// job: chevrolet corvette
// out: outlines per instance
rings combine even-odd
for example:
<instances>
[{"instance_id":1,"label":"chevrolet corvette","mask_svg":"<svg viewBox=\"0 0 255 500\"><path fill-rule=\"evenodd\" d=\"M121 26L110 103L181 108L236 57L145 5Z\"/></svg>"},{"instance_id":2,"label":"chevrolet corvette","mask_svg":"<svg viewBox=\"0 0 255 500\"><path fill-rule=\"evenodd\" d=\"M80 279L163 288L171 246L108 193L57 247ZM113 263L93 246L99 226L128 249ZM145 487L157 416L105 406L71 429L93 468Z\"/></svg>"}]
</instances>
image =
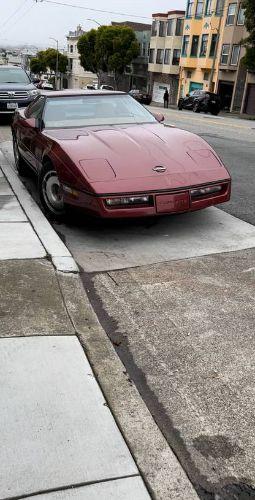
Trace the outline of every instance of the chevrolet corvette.
<instances>
[{"instance_id":1,"label":"chevrolet corvette","mask_svg":"<svg viewBox=\"0 0 255 500\"><path fill-rule=\"evenodd\" d=\"M212 147L201 138L189 132L161 123L165 118L161 115L154 115L126 93L101 90L96 92L87 90L43 91L26 109L16 109L12 126L14 156L17 169L20 175L26 175L28 169L32 169L38 177L38 186L41 203L46 213L54 218L63 218L69 206L80 208L88 214L108 218L118 218L137 217L170 214L192 211L226 202L230 199L231 181L228 171Z\"/></svg>"}]
</instances>

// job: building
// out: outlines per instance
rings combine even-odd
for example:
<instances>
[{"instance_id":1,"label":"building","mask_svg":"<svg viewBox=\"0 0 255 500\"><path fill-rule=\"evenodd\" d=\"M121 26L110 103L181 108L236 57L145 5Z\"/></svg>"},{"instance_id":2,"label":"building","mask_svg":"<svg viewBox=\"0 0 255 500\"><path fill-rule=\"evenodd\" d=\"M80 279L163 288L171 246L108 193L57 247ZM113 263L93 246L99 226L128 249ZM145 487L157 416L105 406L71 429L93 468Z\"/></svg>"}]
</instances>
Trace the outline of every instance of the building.
<instances>
[{"instance_id":1,"label":"building","mask_svg":"<svg viewBox=\"0 0 255 500\"><path fill-rule=\"evenodd\" d=\"M241 0L234 2L231 0L226 0L224 9L223 24L223 30L220 51L219 71L218 76L217 91L220 95L223 104L223 108L233 112L245 112L251 114L255 114L255 75L246 71L246 69L241 62L242 58L245 54L245 47L241 46L241 42L248 34L244 25L245 19Z\"/></svg>"},{"instance_id":2,"label":"building","mask_svg":"<svg viewBox=\"0 0 255 500\"><path fill-rule=\"evenodd\" d=\"M181 58L180 61L181 70L180 75L179 96L184 96L194 90L199 89L215 91L218 77L219 63L219 48L223 31L224 5L224 0L188 0L184 24Z\"/></svg>"},{"instance_id":3,"label":"building","mask_svg":"<svg viewBox=\"0 0 255 500\"><path fill-rule=\"evenodd\" d=\"M134 30L140 49L140 55L132 61L130 65L126 67L125 73L119 78L118 85L118 89L127 92L132 89L137 89L147 91L148 83L148 68L149 52L151 32L151 25L147 24L128 21L123 22L112 22L112 26L127 26ZM103 73L101 76L101 84L108 84L114 86L114 78L112 74Z\"/></svg>"},{"instance_id":4,"label":"building","mask_svg":"<svg viewBox=\"0 0 255 500\"><path fill-rule=\"evenodd\" d=\"M67 40L67 46L68 68L68 87L80 89L89 84L93 84L97 83L97 75L94 74L88 71L85 71L80 64L80 60L77 45L79 37L85 33L80 25L78 25L75 31L69 31L69 34L66 36Z\"/></svg>"},{"instance_id":5,"label":"building","mask_svg":"<svg viewBox=\"0 0 255 500\"><path fill-rule=\"evenodd\" d=\"M161 13L153 14L153 18L149 58L149 88L154 102L162 103L165 90L168 89L169 93L169 104L176 104L178 91L179 79L179 66L181 51L183 30L184 16L185 12L177 10L166 13Z\"/></svg>"}]
</instances>

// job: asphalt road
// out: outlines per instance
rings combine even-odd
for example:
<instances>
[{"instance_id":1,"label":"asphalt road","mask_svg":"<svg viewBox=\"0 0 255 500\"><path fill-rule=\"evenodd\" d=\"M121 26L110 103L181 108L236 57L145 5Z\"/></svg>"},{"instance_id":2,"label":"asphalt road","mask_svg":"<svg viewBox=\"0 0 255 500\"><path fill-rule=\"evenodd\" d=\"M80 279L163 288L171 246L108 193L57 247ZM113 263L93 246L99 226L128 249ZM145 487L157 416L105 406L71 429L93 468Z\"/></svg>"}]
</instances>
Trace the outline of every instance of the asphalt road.
<instances>
[{"instance_id":1,"label":"asphalt road","mask_svg":"<svg viewBox=\"0 0 255 500\"><path fill-rule=\"evenodd\" d=\"M131 378L138 388L153 416L187 473L202 500L243 500L255 498L255 464L254 363L255 345L254 341L255 215L254 210L255 122L222 117L166 110L166 122L199 134L213 146L230 170L233 180L232 200L218 209L213 208L198 213L129 222L90 222L84 216L54 227L67 245L80 265L84 286L101 323L111 339ZM0 143L11 161L10 132L6 125L0 128ZM36 196L33 179L23 179L29 190Z\"/></svg>"}]
</instances>

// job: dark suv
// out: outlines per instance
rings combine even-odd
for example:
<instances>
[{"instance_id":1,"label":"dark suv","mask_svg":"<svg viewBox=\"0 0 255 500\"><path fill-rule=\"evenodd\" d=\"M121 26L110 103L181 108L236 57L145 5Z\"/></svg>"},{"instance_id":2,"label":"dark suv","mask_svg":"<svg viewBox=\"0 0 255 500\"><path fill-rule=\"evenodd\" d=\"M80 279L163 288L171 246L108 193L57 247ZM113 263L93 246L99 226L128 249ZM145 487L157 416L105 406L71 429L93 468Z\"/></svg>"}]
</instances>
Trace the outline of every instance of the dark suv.
<instances>
[{"instance_id":1,"label":"dark suv","mask_svg":"<svg viewBox=\"0 0 255 500\"><path fill-rule=\"evenodd\" d=\"M25 107L32 102L35 98L40 92L31 81L26 72L22 68L13 66L4 65L0 67L0 116L3 114L10 114L14 113L15 109L21 107Z\"/></svg>"},{"instance_id":2,"label":"dark suv","mask_svg":"<svg viewBox=\"0 0 255 500\"><path fill-rule=\"evenodd\" d=\"M207 91L201 90L194 90L184 98L180 98L178 104L178 110L187 109L191 109L195 112L200 113L198 112L202 111L206 113L209 112L213 115L218 115L220 111L221 107L221 103L219 95Z\"/></svg>"}]
</instances>

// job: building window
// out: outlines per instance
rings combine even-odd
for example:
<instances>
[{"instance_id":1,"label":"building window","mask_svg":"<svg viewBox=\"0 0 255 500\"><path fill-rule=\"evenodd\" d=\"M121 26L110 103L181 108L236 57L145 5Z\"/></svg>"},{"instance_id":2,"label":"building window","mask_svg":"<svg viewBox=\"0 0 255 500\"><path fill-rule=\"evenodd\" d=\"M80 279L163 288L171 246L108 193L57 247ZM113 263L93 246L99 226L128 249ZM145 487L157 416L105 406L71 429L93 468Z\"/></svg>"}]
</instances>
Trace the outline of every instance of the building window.
<instances>
[{"instance_id":1,"label":"building window","mask_svg":"<svg viewBox=\"0 0 255 500\"><path fill-rule=\"evenodd\" d=\"M200 51L200 57L206 57L208 41L208 34L203 34L202 37L202 39Z\"/></svg>"},{"instance_id":2,"label":"building window","mask_svg":"<svg viewBox=\"0 0 255 500\"><path fill-rule=\"evenodd\" d=\"M209 72L204 72L204 81L208 81L209 79Z\"/></svg>"},{"instance_id":3,"label":"building window","mask_svg":"<svg viewBox=\"0 0 255 500\"><path fill-rule=\"evenodd\" d=\"M228 60L230 48L230 45L228 44L223 44L222 46L221 59L221 63L222 65L226 65L228 64Z\"/></svg>"},{"instance_id":4,"label":"building window","mask_svg":"<svg viewBox=\"0 0 255 500\"><path fill-rule=\"evenodd\" d=\"M183 34L183 28L184 20L180 18L177 18L176 23L175 37L176 36L182 36Z\"/></svg>"},{"instance_id":5,"label":"building window","mask_svg":"<svg viewBox=\"0 0 255 500\"><path fill-rule=\"evenodd\" d=\"M170 63L170 58L171 50L169 49L165 49L164 59L164 63L165 65L169 65Z\"/></svg>"},{"instance_id":6,"label":"building window","mask_svg":"<svg viewBox=\"0 0 255 500\"><path fill-rule=\"evenodd\" d=\"M186 17L192 17L193 10L193 6L194 2L193 0L188 0L187 6Z\"/></svg>"},{"instance_id":7,"label":"building window","mask_svg":"<svg viewBox=\"0 0 255 500\"><path fill-rule=\"evenodd\" d=\"M189 35L185 35L183 36L182 53L182 57L187 57L189 41Z\"/></svg>"},{"instance_id":8,"label":"building window","mask_svg":"<svg viewBox=\"0 0 255 500\"><path fill-rule=\"evenodd\" d=\"M73 45L70 45L70 52L73 53Z\"/></svg>"},{"instance_id":9,"label":"building window","mask_svg":"<svg viewBox=\"0 0 255 500\"><path fill-rule=\"evenodd\" d=\"M211 16L212 14L212 0L206 0L206 4L205 13L206 16Z\"/></svg>"},{"instance_id":10,"label":"building window","mask_svg":"<svg viewBox=\"0 0 255 500\"><path fill-rule=\"evenodd\" d=\"M172 65L177 65L177 66L179 65L181 52L180 49L175 49L174 48L173 53Z\"/></svg>"},{"instance_id":11,"label":"building window","mask_svg":"<svg viewBox=\"0 0 255 500\"><path fill-rule=\"evenodd\" d=\"M156 20L153 20L152 25L151 36L157 36L157 24L158 24Z\"/></svg>"},{"instance_id":12,"label":"building window","mask_svg":"<svg viewBox=\"0 0 255 500\"><path fill-rule=\"evenodd\" d=\"M159 24L159 35L160 37L164 37L166 33L166 22L164 21L160 21Z\"/></svg>"},{"instance_id":13,"label":"building window","mask_svg":"<svg viewBox=\"0 0 255 500\"><path fill-rule=\"evenodd\" d=\"M190 52L191 57L197 57L198 51L199 40L199 36L197 35L193 35L192 41L191 52L191 54Z\"/></svg>"},{"instance_id":14,"label":"building window","mask_svg":"<svg viewBox=\"0 0 255 500\"><path fill-rule=\"evenodd\" d=\"M233 65L237 65L239 61L240 47L240 45L233 45L231 56L231 60L230 64Z\"/></svg>"},{"instance_id":15,"label":"building window","mask_svg":"<svg viewBox=\"0 0 255 500\"><path fill-rule=\"evenodd\" d=\"M187 80L188 78L189 80L192 76L192 71L191 70L187 70L186 73Z\"/></svg>"},{"instance_id":16,"label":"building window","mask_svg":"<svg viewBox=\"0 0 255 500\"><path fill-rule=\"evenodd\" d=\"M210 51L209 57L214 57L216 48L217 39L218 35L216 34L212 34L211 42Z\"/></svg>"},{"instance_id":17,"label":"building window","mask_svg":"<svg viewBox=\"0 0 255 500\"><path fill-rule=\"evenodd\" d=\"M167 22L167 36L173 36L174 20L175 19L169 19Z\"/></svg>"},{"instance_id":18,"label":"building window","mask_svg":"<svg viewBox=\"0 0 255 500\"><path fill-rule=\"evenodd\" d=\"M225 0L217 0L216 9L216 15L223 15L224 11L224 8Z\"/></svg>"},{"instance_id":19,"label":"building window","mask_svg":"<svg viewBox=\"0 0 255 500\"><path fill-rule=\"evenodd\" d=\"M195 14L197 18L201 18L203 14L204 0L198 0L197 3L196 10L196 14Z\"/></svg>"},{"instance_id":20,"label":"building window","mask_svg":"<svg viewBox=\"0 0 255 500\"><path fill-rule=\"evenodd\" d=\"M243 6L242 8L242 3L239 8L238 15L237 24L240 25L244 25L245 21L245 15L244 11L245 13Z\"/></svg>"},{"instance_id":21,"label":"building window","mask_svg":"<svg viewBox=\"0 0 255 500\"><path fill-rule=\"evenodd\" d=\"M152 63L152 65L155 61L155 49L150 49L149 54L149 63Z\"/></svg>"},{"instance_id":22,"label":"building window","mask_svg":"<svg viewBox=\"0 0 255 500\"><path fill-rule=\"evenodd\" d=\"M237 5L236 3L231 3L233 4L229 4L227 15L226 25L234 25L235 17L236 13Z\"/></svg>"},{"instance_id":23,"label":"building window","mask_svg":"<svg viewBox=\"0 0 255 500\"><path fill-rule=\"evenodd\" d=\"M164 51L163 49L159 49L157 50L156 63L158 64L162 64L163 62L163 57Z\"/></svg>"}]
</instances>

